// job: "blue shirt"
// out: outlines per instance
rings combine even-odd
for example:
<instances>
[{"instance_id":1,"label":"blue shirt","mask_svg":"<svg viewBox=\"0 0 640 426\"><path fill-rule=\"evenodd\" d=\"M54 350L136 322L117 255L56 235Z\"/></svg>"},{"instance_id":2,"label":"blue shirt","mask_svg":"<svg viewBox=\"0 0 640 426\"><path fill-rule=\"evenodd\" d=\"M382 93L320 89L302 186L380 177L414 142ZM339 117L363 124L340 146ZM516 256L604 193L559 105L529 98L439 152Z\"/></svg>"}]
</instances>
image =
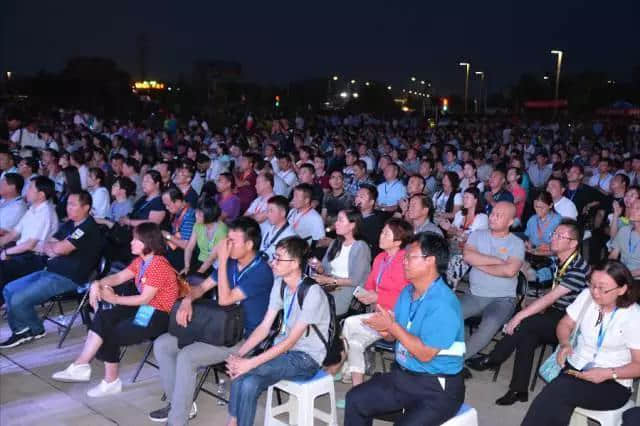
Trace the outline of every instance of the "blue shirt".
<instances>
[{"instance_id":1,"label":"blue shirt","mask_svg":"<svg viewBox=\"0 0 640 426\"><path fill-rule=\"evenodd\" d=\"M398 340L396 344L396 360L402 367L415 372L424 372L436 375L441 374L457 374L463 369L463 356L465 351L464 334L464 325L460 303L452 291L440 277L432 283L428 290L418 299L414 301L412 295L416 288L411 284L407 285L400 294L395 307L395 320L408 331L422 340L423 344L429 347L439 349L439 353L429 362L421 362L410 354Z\"/></svg>"},{"instance_id":2,"label":"blue shirt","mask_svg":"<svg viewBox=\"0 0 640 426\"><path fill-rule=\"evenodd\" d=\"M227 264L227 276L230 287L232 289L238 286L246 297L240 302L244 311L244 336L248 337L255 329L260 324L266 313L269 301L270 294L274 279L272 271L267 262L258 254L254 260L242 270L238 271L237 260L233 259L228 259ZM218 271L215 268L212 272L211 277L217 282Z\"/></svg>"},{"instance_id":3,"label":"blue shirt","mask_svg":"<svg viewBox=\"0 0 640 426\"><path fill-rule=\"evenodd\" d=\"M498 202L507 201L513 203L514 199L512 193L507 190L503 188L500 191L493 195L493 199L496 203ZM493 207L488 201L485 205L485 213L489 216L493 208ZM488 189L485 193L490 191Z\"/></svg>"},{"instance_id":4,"label":"blue shirt","mask_svg":"<svg viewBox=\"0 0 640 426\"><path fill-rule=\"evenodd\" d=\"M402 182L398 180L394 180L393 182L383 182L377 186L378 194L377 203L381 206L392 206L397 205L399 201L407 196L406 192L406 188Z\"/></svg>"},{"instance_id":5,"label":"blue shirt","mask_svg":"<svg viewBox=\"0 0 640 426\"><path fill-rule=\"evenodd\" d=\"M173 232L179 232L182 240L189 240L191 236L196 220L195 215L195 210L189 207L184 215L181 222L178 225L178 229L175 229L175 223L173 226Z\"/></svg>"},{"instance_id":6,"label":"blue shirt","mask_svg":"<svg viewBox=\"0 0 640 426\"><path fill-rule=\"evenodd\" d=\"M527 223L525 233L531 243L535 248L543 244L551 244L551 237L554 231L560 223L562 219L560 215L552 211L548 213L548 215L544 222L542 222L537 214L531 216Z\"/></svg>"}]
</instances>

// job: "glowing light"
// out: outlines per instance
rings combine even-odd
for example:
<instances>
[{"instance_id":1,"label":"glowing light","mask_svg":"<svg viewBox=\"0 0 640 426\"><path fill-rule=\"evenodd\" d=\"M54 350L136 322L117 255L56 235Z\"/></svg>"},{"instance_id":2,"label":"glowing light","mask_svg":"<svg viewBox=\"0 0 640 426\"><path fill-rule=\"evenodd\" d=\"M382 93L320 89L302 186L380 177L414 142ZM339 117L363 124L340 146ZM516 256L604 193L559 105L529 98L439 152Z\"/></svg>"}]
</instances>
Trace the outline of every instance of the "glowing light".
<instances>
[{"instance_id":1,"label":"glowing light","mask_svg":"<svg viewBox=\"0 0 640 426\"><path fill-rule=\"evenodd\" d=\"M154 80L150 81L144 81L134 82L134 86L136 89L151 90L162 90L165 88L165 84Z\"/></svg>"},{"instance_id":2,"label":"glowing light","mask_svg":"<svg viewBox=\"0 0 640 426\"><path fill-rule=\"evenodd\" d=\"M346 92L341 92L340 95L341 98L346 98L348 97L348 93Z\"/></svg>"},{"instance_id":3,"label":"glowing light","mask_svg":"<svg viewBox=\"0 0 640 426\"><path fill-rule=\"evenodd\" d=\"M360 95L356 92L355 92L352 94L353 98L358 98L359 96Z\"/></svg>"}]
</instances>

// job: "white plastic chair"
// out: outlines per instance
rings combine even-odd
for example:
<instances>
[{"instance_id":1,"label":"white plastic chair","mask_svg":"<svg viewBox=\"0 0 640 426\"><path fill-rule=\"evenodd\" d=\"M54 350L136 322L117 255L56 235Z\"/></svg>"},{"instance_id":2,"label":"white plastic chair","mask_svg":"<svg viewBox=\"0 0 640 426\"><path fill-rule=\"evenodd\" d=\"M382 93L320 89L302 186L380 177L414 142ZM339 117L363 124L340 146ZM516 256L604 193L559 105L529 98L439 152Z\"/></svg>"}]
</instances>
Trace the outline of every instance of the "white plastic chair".
<instances>
[{"instance_id":1,"label":"white plastic chair","mask_svg":"<svg viewBox=\"0 0 640 426\"><path fill-rule=\"evenodd\" d=\"M575 409L571 418L569 426L588 426L588 420L590 419L598 422L602 426L620 426L622 423L622 415L626 410L634 407L635 405L633 401L629 400L624 406L616 410L605 411L589 410L581 408L577 408Z\"/></svg>"},{"instance_id":2,"label":"white plastic chair","mask_svg":"<svg viewBox=\"0 0 640 426\"><path fill-rule=\"evenodd\" d=\"M321 368L315 376L307 381L298 382L283 380L268 388L265 415L264 426L283 426L291 424L302 426L313 426L316 418L332 426L338 426L334 383L332 377ZM319 396L329 394L330 400L330 413L315 408L315 399ZM280 405L272 407L273 393L277 388L289 394L288 401ZM289 423L282 422L274 417L285 413L289 413Z\"/></svg>"}]
</instances>

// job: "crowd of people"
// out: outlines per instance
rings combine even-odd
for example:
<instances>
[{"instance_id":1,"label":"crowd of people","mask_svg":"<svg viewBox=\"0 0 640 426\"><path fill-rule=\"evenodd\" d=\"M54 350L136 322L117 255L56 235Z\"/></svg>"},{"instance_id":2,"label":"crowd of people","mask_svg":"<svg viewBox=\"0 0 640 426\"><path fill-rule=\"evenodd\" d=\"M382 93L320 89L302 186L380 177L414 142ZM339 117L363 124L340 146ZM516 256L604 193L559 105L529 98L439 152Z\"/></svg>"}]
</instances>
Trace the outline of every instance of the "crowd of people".
<instances>
[{"instance_id":1,"label":"crowd of people","mask_svg":"<svg viewBox=\"0 0 640 426\"><path fill-rule=\"evenodd\" d=\"M465 399L465 382L477 371L496 368L516 353L509 390L495 401L499 407L527 401L535 350L541 343L556 346L561 372L531 403L522 424L567 425L575 407L610 411L624 406L631 396L633 380L640 377L640 285L640 132L637 125L615 126L597 121L561 125L491 119L461 121L435 128L412 117L385 120L369 115L322 115L236 123L217 132L195 117L183 125L172 116L158 129L139 123L105 120L77 111L59 111L27 120L10 113L0 143L0 287L11 336L0 344L3 351L44 337L45 329L36 307L86 284L93 315L83 350L69 366L53 375L54 381L90 382L93 358L105 362L104 378L87 392L90 397L106 397L123 391L118 370L121 347L152 340L167 405L148 414L153 421L182 426L198 414L194 394L199 368L225 362L230 379L229 425L253 425L259 396L279 380L308 380L323 368L353 388L336 405L344 410L345 425L371 425L373 419L393 414L400 425L439 425L456 415ZM198 315L196 300L213 298L222 306L240 305L244 313L242 339L229 348L198 341L184 345L168 331L172 308L178 324L185 327ZM393 342L394 362L389 373L376 373L370 346L382 339ZM102 257L113 265L111 275L90 281ZM626 411L624 426L640 423L640 408Z\"/></svg>"}]
</instances>

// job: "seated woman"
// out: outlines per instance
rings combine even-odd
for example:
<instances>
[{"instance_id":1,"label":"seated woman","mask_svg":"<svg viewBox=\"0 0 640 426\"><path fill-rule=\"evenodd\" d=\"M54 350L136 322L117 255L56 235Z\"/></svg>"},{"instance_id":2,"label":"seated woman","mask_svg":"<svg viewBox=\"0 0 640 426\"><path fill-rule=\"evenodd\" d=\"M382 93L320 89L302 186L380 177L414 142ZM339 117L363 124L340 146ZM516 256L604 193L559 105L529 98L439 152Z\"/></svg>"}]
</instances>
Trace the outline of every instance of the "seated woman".
<instances>
[{"instance_id":1,"label":"seated woman","mask_svg":"<svg viewBox=\"0 0 640 426\"><path fill-rule=\"evenodd\" d=\"M184 251L184 268L182 271L186 276L192 271L204 278L209 275L211 271L211 267L217 258L217 253L216 248L219 242L227 236L228 230L227 226L220 218L220 209L215 201L211 198L201 199L195 212L196 223L193 228L193 231ZM192 262L193 251L197 247L198 251L198 256L196 260Z\"/></svg>"},{"instance_id":2,"label":"seated woman","mask_svg":"<svg viewBox=\"0 0 640 426\"><path fill-rule=\"evenodd\" d=\"M452 220L457 212L462 208L463 201L460 193L458 193L459 180L459 175L455 172L445 172L442 179L442 190L433 195L433 204L435 207L436 221L443 219Z\"/></svg>"},{"instance_id":3,"label":"seated woman","mask_svg":"<svg viewBox=\"0 0 640 426\"><path fill-rule=\"evenodd\" d=\"M449 265L447 271L447 283L455 289L459 282L469 269L469 265L463 261L462 250L469 235L474 231L488 229L488 217L484 212L484 208L479 189L475 187L469 187L464 191L463 200L463 208L456 213L453 222L444 219L439 222L440 227L445 230L450 242L450 256Z\"/></svg>"},{"instance_id":4,"label":"seated woman","mask_svg":"<svg viewBox=\"0 0 640 426\"><path fill-rule=\"evenodd\" d=\"M169 324L169 313L179 295L179 289L176 274L164 255L165 246L159 226L153 223L144 223L136 226L131 244L131 251L137 258L124 270L92 283L89 294L91 306L96 310L83 350L73 363L64 370L53 374L53 380L65 382L89 382L91 375L90 361L95 357L105 363L105 376L98 386L90 389L86 394L92 398L120 393L123 385L118 376L120 346L136 344L156 337L166 332ZM130 296L120 296L115 293L113 288L131 280L134 282L139 294ZM104 302L99 309L98 302Z\"/></svg>"},{"instance_id":5,"label":"seated woman","mask_svg":"<svg viewBox=\"0 0 640 426\"><path fill-rule=\"evenodd\" d=\"M336 306L336 315L341 316L347 313L355 287L362 287L370 271L371 263L371 256L369 247L359 234L362 222L362 215L357 209L339 211L335 225L336 238L329 247L320 264L316 258L312 259L311 267L316 270L312 277L321 285L328 286L334 297Z\"/></svg>"},{"instance_id":6,"label":"seated woman","mask_svg":"<svg viewBox=\"0 0 640 426\"><path fill-rule=\"evenodd\" d=\"M94 218L97 223L111 228L122 218L130 214L133 208L133 203L131 199L135 194L136 187L133 181L126 177L118 177L111 187L111 196L113 197L113 201L110 206L110 210L106 218Z\"/></svg>"},{"instance_id":7,"label":"seated woman","mask_svg":"<svg viewBox=\"0 0 640 426\"><path fill-rule=\"evenodd\" d=\"M531 262L541 258L542 257L546 258L551 254L550 247L552 235L556 228L562 220L562 216L555 212L553 208L554 203L551 194L547 191L540 191L537 195L533 202L535 214L531 216L527 222L525 233L526 240L525 245L527 256L527 262L523 262L522 270L530 281L537 281L540 283L551 280L551 274L549 268L532 266Z\"/></svg>"},{"instance_id":8,"label":"seated woman","mask_svg":"<svg viewBox=\"0 0 640 426\"><path fill-rule=\"evenodd\" d=\"M631 397L633 379L640 377L640 308L637 304L639 289L630 272L621 262L608 260L594 268L589 281L589 289L583 291L567 309L556 330L559 347L557 362L564 368L559 376L546 385L530 406L521 425L525 426L542 425L555 426L568 425L573 412L576 407L592 410L613 410L621 408ZM577 328L578 335L575 347L570 342L571 333ZM580 315L582 320L577 324Z\"/></svg>"},{"instance_id":9,"label":"seated woman","mask_svg":"<svg viewBox=\"0 0 640 426\"><path fill-rule=\"evenodd\" d=\"M162 198L163 203L170 215L171 225L170 232L162 231L163 237L166 239L169 250L166 257L174 268L179 271L184 268L184 251L191 237L195 221L195 211L186 200L182 191L176 187L171 187L163 193Z\"/></svg>"},{"instance_id":10,"label":"seated woman","mask_svg":"<svg viewBox=\"0 0 640 426\"><path fill-rule=\"evenodd\" d=\"M218 193L215 198L221 210L221 215L222 219L225 223L229 223L236 219L240 214L240 200L235 193L235 179L232 173L225 172L220 174L217 180L216 185Z\"/></svg>"},{"instance_id":11,"label":"seated woman","mask_svg":"<svg viewBox=\"0 0 640 426\"><path fill-rule=\"evenodd\" d=\"M393 310L396 301L400 293L407 283L403 268L404 248L413 235L413 227L403 219L391 218L386 223L380 235L379 246L383 251L373 260L373 265L364 285L364 291L355 292L355 297L362 303L370 306L379 305L386 310ZM350 316L345 320L342 333L348 344L348 357L343 370L347 376L343 378L348 380L349 374L354 387L361 384L364 378L365 370L365 349L381 338L380 334L363 324L363 320L369 318L372 314L366 314Z\"/></svg>"},{"instance_id":12,"label":"seated woman","mask_svg":"<svg viewBox=\"0 0 640 426\"><path fill-rule=\"evenodd\" d=\"M618 230L622 227L630 224L630 221L628 217L628 213L632 205L640 196L640 187L636 186L630 186L626 192L622 204L615 200L612 202L613 212L609 214L608 219L610 226L610 239L613 240L617 234Z\"/></svg>"}]
</instances>

